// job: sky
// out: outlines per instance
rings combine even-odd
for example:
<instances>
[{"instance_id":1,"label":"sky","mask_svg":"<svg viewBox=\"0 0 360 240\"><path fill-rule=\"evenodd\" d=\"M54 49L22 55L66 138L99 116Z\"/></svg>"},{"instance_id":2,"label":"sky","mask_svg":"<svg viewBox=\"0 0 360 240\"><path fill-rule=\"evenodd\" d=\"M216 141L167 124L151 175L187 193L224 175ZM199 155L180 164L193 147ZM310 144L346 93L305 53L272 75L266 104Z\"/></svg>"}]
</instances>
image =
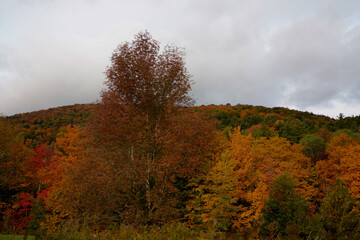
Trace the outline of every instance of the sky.
<instances>
[{"instance_id":1,"label":"sky","mask_svg":"<svg viewBox=\"0 0 360 240\"><path fill-rule=\"evenodd\" d=\"M132 41L138 32L146 30L164 46L168 43L184 48L186 53L186 65L194 82L191 93L197 105L220 104L246 104L270 107L281 106L328 116L336 118L341 112L346 116L360 115L360 0L301 0L129 0L0 0L0 114L10 115L72 104L93 103L100 99L100 92L104 87L105 71L110 62L110 56L117 46L126 41Z\"/></svg>"}]
</instances>

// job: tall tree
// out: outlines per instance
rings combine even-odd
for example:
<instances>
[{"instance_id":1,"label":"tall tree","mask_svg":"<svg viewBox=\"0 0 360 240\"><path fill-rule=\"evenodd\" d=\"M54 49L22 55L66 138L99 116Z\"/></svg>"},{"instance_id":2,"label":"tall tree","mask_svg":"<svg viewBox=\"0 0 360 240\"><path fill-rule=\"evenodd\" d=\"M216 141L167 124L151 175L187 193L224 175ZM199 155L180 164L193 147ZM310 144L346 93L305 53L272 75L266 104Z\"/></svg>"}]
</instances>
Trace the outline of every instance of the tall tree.
<instances>
[{"instance_id":1,"label":"tall tree","mask_svg":"<svg viewBox=\"0 0 360 240\"><path fill-rule=\"evenodd\" d=\"M128 216L127 221L162 221L177 212L176 193L179 187L179 179L186 182L199 169L199 157L204 154L205 147L211 140L211 131L208 124L185 108L192 105L192 100L189 95L191 84L190 76L185 66L184 54L178 47L166 46L161 53L159 41L154 40L148 32L137 34L131 43L125 42L116 49L111 58L111 63L106 72L107 79L105 83L106 87L103 91L94 128L97 139L98 156L105 163L107 171L113 171L116 177L112 182L112 186L118 199L115 204L120 215Z\"/></svg>"},{"instance_id":2,"label":"tall tree","mask_svg":"<svg viewBox=\"0 0 360 240\"><path fill-rule=\"evenodd\" d=\"M49 165L44 170L48 173L48 177L44 179L44 184L49 186L48 190L49 190L45 198L45 204L48 210L45 223L44 222L43 227L50 231L56 231L64 222L68 222L78 214L76 210L84 206L83 202L88 200L77 196L81 195L85 197L86 193L82 193L85 179L84 178L76 179L78 175L77 172L81 169L81 164L84 160L86 153L86 145L90 138L85 131L77 126L67 126L56 140L55 151L55 161L51 161ZM88 208L92 206L87 203L93 201L96 199L90 198L86 204ZM91 171L86 173L91 176Z\"/></svg>"}]
</instances>

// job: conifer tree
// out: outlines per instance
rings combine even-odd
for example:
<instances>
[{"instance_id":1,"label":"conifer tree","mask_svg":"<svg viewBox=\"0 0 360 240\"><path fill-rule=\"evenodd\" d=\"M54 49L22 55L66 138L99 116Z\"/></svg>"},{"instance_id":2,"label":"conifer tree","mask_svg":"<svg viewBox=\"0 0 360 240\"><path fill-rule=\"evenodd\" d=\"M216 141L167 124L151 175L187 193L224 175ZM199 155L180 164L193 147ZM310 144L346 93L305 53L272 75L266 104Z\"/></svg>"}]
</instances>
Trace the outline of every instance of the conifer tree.
<instances>
[{"instance_id":1,"label":"conifer tree","mask_svg":"<svg viewBox=\"0 0 360 240\"><path fill-rule=\"evenodd\" d=\"M306 223L306 211L307 205L306 201L295 189L295 184L290 174L286 172L277 177L270 186L269 194L269 198L262 210L262 215L264 222L262 225L261 235L265 237L274 238L278 236L283 237L289 236L290 234L301 235L302 228Z\"/></svg>"},{"instance_id":2,"label":"conifer tree","mask_svg":"<svg viewBox=\"0 0 360 240\"><path fill-rule=\"evenodd\" d=\"M326 234L325 239L360 239L360 227L359 210L355 200L352 196L348 189L341 180L337 179L334 186L330 190L327 194L322 205L320 209L320 217L323 229L325 230Z\"/></svg>"}]
</instances>

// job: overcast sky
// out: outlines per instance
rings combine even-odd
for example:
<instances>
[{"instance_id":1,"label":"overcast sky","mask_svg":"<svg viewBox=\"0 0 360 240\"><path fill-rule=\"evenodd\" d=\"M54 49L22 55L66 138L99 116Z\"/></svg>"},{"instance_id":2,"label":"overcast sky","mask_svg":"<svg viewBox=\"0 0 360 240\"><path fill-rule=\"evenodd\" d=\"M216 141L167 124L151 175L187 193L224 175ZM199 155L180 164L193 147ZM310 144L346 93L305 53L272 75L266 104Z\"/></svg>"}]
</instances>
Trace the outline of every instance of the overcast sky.
<instances>
[{"instance_id":1,"label":"overcast sky","mask_svg":"<svg viewBox=\"0 0 360 240\"><path fill-rule=\"evenodd\" d=\"M346 116L360 115L360 0L301 0L143 0L0 0L0 113L7 115L78 103L89 103L97 101L105 79L104 72L114 49L122 42L133 40L134 35L141 31L147 30L164 45L169 43L185 48L187 66L195 82L192 93L198 104L247 104L271 107L280 106L336 117L341 112Z\"/></svg>"}]
</instances>

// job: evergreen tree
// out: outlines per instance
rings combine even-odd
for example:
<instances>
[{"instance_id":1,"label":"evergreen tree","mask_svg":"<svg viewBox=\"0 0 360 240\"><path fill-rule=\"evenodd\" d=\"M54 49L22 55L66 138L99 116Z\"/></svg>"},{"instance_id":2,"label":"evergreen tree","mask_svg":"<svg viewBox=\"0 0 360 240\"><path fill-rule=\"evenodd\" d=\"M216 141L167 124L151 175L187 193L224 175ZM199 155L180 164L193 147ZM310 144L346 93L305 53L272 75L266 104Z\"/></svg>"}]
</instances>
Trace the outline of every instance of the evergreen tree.
<instances>
[{"instance_id":1,"label":"evergreen tree","mask_svg":"<svg viewBox=\"0 0 360 240\"><path fill-rule=\"evenodd\" d=\"M355 200L351 195L348 189L341 180L337 179L335 184L329 192L328 192L320 209L320 213L322 225L326 233L325 239L360 239L359 218L359 212L358 207Z\"/></svg>"},{"instance_id":2,"label":"evergreen tree","mask_svg":"<svg viewBox=\"0 0 360 240\"><path fill-rule=\"evenodd\" d=\"M270 186L269 198L262 210L262 216L264 221L261 227L261 236L263 237L272 239L278 237L288 237L293 239L297 236L303 235L303 227L306 223L306 216L307 202L302 196L295 191L295 184L290 174L286 172L277 177Z\"/></svg>"},{"instance_id":3,"label":"evergreen tree","mask_svg":"<svg viewBox=\"0 0 360 240\"><path fill-rule=\"evenodd\" d=\"M325 155L326 144L323 138L316 136L312 134L307 134L300 140L300 144L301 144L305 147L303 151L304 155L310 158L314 164L319 160L323 159Z\"/></svg>"}]
</instances>

